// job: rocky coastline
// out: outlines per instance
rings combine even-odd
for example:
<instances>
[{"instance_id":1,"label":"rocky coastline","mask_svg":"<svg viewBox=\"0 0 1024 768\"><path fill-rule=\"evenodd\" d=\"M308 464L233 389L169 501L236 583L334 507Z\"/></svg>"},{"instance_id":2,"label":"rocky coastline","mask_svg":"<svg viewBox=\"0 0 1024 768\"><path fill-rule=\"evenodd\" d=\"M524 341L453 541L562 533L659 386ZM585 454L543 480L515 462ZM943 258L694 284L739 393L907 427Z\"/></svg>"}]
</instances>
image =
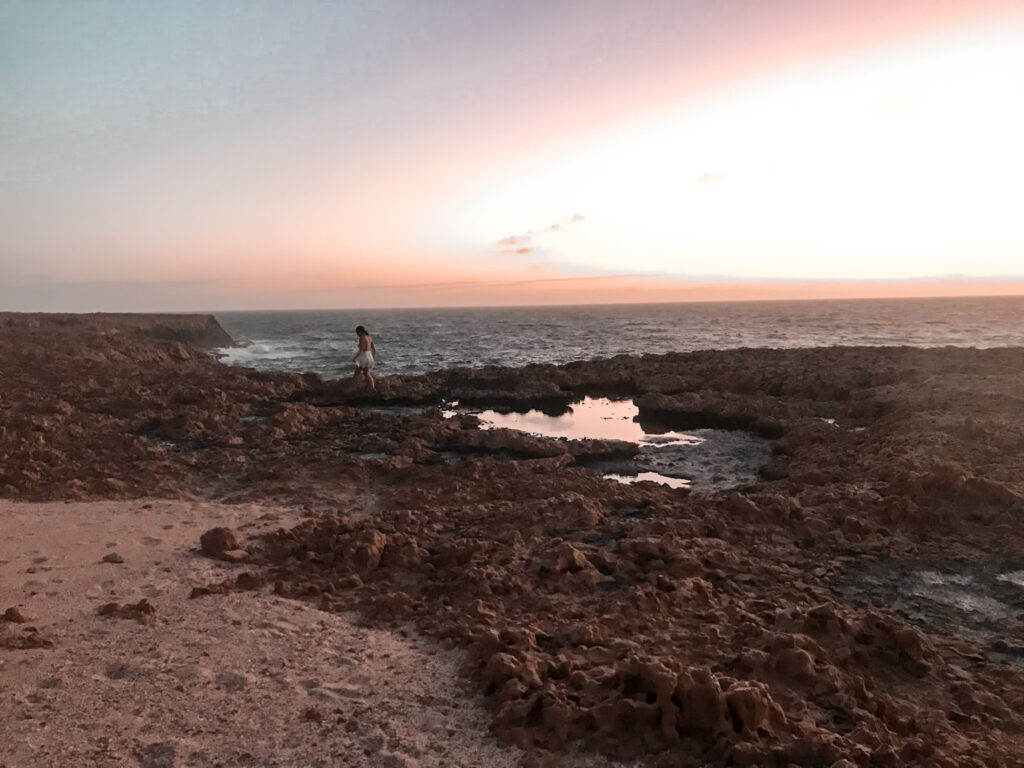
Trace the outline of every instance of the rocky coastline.
<instances>
[{"instance_id":1,"label":"rocky coastline","mask_svg":"<svg viewBox=\"0 0 1024 768\"><path fill-rule=\"evenodd\" d=\"M1024 349L845 348L707 351L508 369L462 369L382 379L376 394L351 382L225 366L197 347L223 345L210 319L91 318L0 315L0 502L86 503L155 499L292 509L294 523L251 530L204 582L180 585L198 601L228 600L243 590L304 602L331 615L355 615L376 631L413 632L464 654L463 674L487 699L495 735L521 750L523 765L556 766L586 757L644 766L1020 766L1024 739ZM594 460L629 455L630 445L603 440L565 441L500 429L482 430L473 414L443 415L443 403L560 410L586 395L633 400L642 418L675 429L740 429L771 440L771 454L755 483L729 490L689 491L648 483L618 484L592 470ZM36 647L0 646L6 663L62 644L62 627L38 618ZM14 622L0 623L4 638L25 638ZM36 610L27 595L18 611Z\"/></svg>"},{"instance_id":2,"label":"rocky coastline","mask_svg":"<svg viewBox=\"0 0 1024 768\"><path fill-rule=\"evenodd\" d=\"M0 312L0 329L14 332L28 330L53 333L72 342L80 331L97 332L103 334L115 334L122 333L156 339L181 342L203 349L229 347L236 344L212 314L91 313L87 314L59 313L22 313Z\"/></svg>"}]
</instances>

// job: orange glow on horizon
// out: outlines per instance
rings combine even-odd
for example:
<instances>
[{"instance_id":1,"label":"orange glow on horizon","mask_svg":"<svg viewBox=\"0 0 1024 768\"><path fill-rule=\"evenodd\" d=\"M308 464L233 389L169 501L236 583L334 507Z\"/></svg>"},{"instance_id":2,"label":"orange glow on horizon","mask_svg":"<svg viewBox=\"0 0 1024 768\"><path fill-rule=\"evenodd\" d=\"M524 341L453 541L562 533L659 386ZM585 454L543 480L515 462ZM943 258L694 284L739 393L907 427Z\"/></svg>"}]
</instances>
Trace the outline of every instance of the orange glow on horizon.
<instances>
[{"instance_id":1,"label":"orange glow on horizon","mask_svg":"<svg viewBox=\"0 0 1024 768\"><path fill-rule=\"evenodd\" d=\"M797 281L733 282L663 281L629 275L534 277L508 275L503 279L479 276L445 280L442 275L420 275L421 281L352 283L324 282L291 287L282 295L282 287L270 281L252 281L237 298L279 295L275 309L323 309L327 308L520 306L761 301L878 299L990 296L1024 296L1024 280L928 280L857 282L801 282Z\"/></svg>"}]
</instances>

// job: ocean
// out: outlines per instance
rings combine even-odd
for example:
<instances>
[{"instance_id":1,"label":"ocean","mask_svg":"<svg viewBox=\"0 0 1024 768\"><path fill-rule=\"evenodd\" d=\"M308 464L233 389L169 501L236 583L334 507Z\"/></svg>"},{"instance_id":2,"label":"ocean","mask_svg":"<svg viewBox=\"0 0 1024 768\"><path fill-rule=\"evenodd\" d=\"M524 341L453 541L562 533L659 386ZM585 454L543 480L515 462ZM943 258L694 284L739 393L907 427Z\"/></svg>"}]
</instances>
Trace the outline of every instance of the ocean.
<instances>
[{"instance_id":1,"label":"ocean","mask_svg":"<svg viewBox=\"0 0 1024 768\"><path fill-rule=\"evenodd\" d=\"M945 345L983 347L1024 346L1024 296L1006 297L694 303L549 307L228 312L215 313L222 326L243 346L221 350L225 362L265 370L318 373L327 378L350 375L357 342L353 328L362 323L373 335L378 350L377 375L412 374L458 366L521 365L532 363L560 363L618 355L748 347L783 348L846 345L936 347Z\"/></svg>"}]
</instances>

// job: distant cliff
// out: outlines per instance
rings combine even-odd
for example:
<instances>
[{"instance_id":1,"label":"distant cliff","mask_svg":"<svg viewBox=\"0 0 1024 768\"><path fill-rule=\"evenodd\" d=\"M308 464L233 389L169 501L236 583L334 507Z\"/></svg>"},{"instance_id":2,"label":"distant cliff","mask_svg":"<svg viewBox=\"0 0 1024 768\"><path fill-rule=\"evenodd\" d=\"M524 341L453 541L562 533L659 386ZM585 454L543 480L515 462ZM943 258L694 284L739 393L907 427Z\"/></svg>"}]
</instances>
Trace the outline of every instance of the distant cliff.
<instances>
[{"instance_id":1,"label":"distant cliff","mask_svg":"<svg viewBox=\"0 0 1024 768\"><path fill-rule=\"evenodd\" d=\"M77 328L108 332L131 333L158 339L178 341L202 348L234 346L234 340L221 326L214 316L209 314L169 314L111 313L70 314L60 313L16 313L2 312L0 316L0 332L5 328L60 328L68 330Z\"/></svg>"}]
</instances>

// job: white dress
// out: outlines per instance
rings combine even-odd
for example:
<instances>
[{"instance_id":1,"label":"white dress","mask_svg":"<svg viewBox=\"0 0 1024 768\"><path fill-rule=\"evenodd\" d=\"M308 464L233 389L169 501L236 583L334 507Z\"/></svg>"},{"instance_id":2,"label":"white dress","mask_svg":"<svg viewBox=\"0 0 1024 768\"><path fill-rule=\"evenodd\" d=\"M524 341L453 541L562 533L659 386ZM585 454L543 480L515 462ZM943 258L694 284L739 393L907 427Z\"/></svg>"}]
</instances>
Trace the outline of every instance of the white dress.
<instances>
[{"instance_id":1,"label":"white dress","mask_svg":"<svg viewBox=\"0 0 1024 768\"><path fill-rule=\"evenodd\" d=\"M363 350L358 353L355 359L355 367L369 369L374 366L374 357L371 350L367 349L368 350Z\"/></svg>"}]
</instances>

